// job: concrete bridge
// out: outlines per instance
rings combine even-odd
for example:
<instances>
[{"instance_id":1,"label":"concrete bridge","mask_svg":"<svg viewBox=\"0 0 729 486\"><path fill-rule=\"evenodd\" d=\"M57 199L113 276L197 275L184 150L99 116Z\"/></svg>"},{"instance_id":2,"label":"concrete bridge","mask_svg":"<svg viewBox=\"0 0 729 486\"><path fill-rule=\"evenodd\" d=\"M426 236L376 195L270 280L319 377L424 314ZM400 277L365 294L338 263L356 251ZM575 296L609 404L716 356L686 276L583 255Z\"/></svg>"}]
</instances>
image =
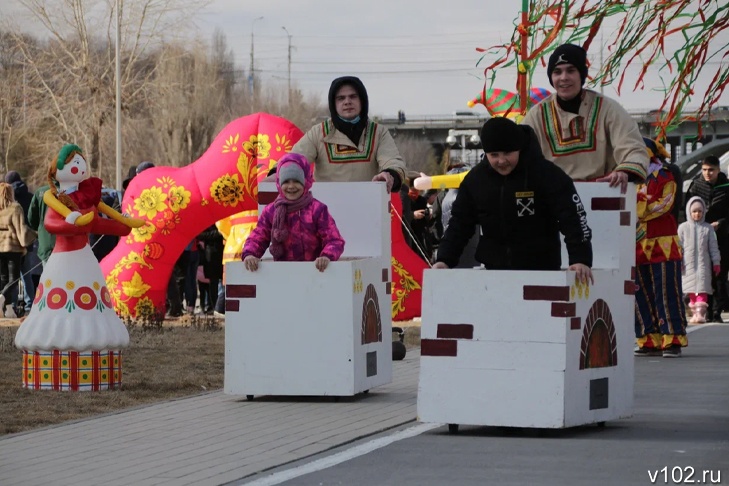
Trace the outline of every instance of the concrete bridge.
<instances>
[{"instance_id":1,"label":"concrete bridge","mask_svg":"<svg viewBox=\"0 0 729 486\"><path fill-rule=\"evenodd\" d=\"M460 158L470 164L474 164L480 159L480 139L475 138L484 122L490 117L486 114L466 111L448 115L406 116L405 122L397 117L388 117L376 120L389 129L393 137L410 137L431 145L439 158L448 148L452 151L450 156ZM685 121L668 134L666 148L671 152L673 160L690 153L716 139L729 138L729 107L718 107L698 121ZM660 114L657 110L650 111L640 110L628 110L638 124L641 132L644 136L653 137ZM698 137L699 122L702 126L702 136Z\"/></svg>"}]
</instances>

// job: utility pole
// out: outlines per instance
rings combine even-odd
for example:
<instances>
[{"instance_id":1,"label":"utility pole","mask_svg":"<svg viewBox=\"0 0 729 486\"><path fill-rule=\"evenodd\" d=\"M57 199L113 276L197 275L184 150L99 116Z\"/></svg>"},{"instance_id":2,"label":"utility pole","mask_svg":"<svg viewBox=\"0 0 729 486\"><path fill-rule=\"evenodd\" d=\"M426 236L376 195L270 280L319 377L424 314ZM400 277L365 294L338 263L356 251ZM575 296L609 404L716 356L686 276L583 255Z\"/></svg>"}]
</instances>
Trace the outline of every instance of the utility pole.
<instances>
[{"instance_id":1,"label":"utility pole","mask_svg":"<svg viewBox=\"0 0 729 486\"><path fill-rule=\"evenodd\" d=\"M291 105L291 93L292 95L291 86L291 55L292 49L291 40L292 36L289 33L285 26L282 26L282 29L286 32L288 39L288 87L287 104Z\"/></svg>"},{"instance_id":2,"label":"utility pole","mask_svg":"<svg viewBox=\"0 0 729 486\"><path fill-rule=\"evenodd\" d=\"M121 52L121 0L116 0L115 8L116 12L115 27L115 61L116 101L115 105L116 125L116 161L115 168L116 188L117 192L122 190L122 138L121 126L122 122L121 109L121 93L122 89L121 74L121 60L120 56ZM99 172L101 169L101 163L99 160Z\"/></svg>"},{"instance_id":3,"label":"utility pole","mask_svg":"<svg viewBox=\"0 0 729 486\"><path fill-rule=\"evenodd\" d=\"M255 113L255 79L254 56L254 29L256 21L261 20L265 17L261 16L252 20L251 29L251 43L250 62L249 83L249 87L251 98L251 111Z\"/></svg>"}]
</instances>

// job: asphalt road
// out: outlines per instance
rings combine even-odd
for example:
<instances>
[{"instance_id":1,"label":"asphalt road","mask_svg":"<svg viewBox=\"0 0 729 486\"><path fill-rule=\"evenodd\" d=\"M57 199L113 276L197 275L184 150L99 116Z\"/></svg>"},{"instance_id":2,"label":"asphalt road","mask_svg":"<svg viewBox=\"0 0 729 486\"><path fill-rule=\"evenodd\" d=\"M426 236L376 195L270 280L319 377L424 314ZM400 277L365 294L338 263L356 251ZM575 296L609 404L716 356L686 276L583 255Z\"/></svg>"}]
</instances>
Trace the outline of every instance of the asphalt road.
<instances>
[{"instance_id":1,"label":"asphalt road","mask_svg":"<svg viewBox=\"0 0 729 486\"><path fill-rule=\"evenodd\" d=\"M254 484L325 485L506 485L622 485L679 484L729 484L729 324L692 328L683 358L636 357L635 404L633 418L607 423L606 427L587 426L561 430L544 430L491 427L461 426L459 434L451 436L443 425L432 429L420 424L361 440L338 449L246 480Z\"/></svg>"}]
</instances>

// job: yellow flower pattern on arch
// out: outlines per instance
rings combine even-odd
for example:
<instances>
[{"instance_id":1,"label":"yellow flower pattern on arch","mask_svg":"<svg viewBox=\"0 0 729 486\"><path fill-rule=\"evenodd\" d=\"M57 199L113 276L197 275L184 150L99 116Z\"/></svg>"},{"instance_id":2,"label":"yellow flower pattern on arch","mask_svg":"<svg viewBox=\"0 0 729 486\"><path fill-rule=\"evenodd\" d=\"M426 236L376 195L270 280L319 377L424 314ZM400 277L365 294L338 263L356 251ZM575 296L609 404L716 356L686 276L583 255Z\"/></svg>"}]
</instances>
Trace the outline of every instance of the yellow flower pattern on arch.
<instances>
[{"instance_id":1,"label":"yellow flower pattern on arch","mask_svg":"<svg viewBox=\"0 0 729 486\"><path fill-rule=\"evenodd\" d=\"M126 238L128 243L136 242L143 243L150 240L156 231L156 226L152 224L146 224L138 228L133 228L129 236Z\"/></svg>"},{"instance_id":2,"label":"yellow flower pattern on arch","mask_svg":"<svg viewBox=\"0 0 729 486\"><path fill-rule=\"evenodd\" d=\"M391 311L393 317L405 310L405 300L412 290L421 290L421 286L413 276L404 267L394 256L391 259L391 264L394 272L400 277L398 281L399 285L392 288L394 297L392 301L392 307Z\"/></svg>"},{"instance_id":3,"label":"yellow flower pattern on arch","mask_svg":"<svg viewBox=\"0 0 729 486\"><path fill-rule=\"evenodd\" d=\"M278 145L276 148L278 152L286 152L286 153L290 152L294 145L292 141L285 136L287 135L283 135L275 134L275 138Z\"/></svg>"},{"instance_id":4,"label":"yellow flower pattern on arch","mask_svg":"<svg viewBox=\"0 0 729 486\"><path fill-rule=\"evenodd\" d=\"M174 186L169 189L167 199L169 207L172 211L176 213L183 209L187 207L190 202L191 198L191 193L182 186Z\"/></svg>"},{"instance_id":5,"label":"yellow flower pattern on arch","mask_svg":"<svg viewBox=\"0 0 729 486\"><path fill-rule=\"evenodd\" d=\"M223 153L237 157L236 173L223 175L214 181L209 188L212 201L202 196L202 206L214 202L225 206L236 207L248 198L256 199L258 191L257 172L264 170L267 164L269 168L276 164L275 154L290 152L294 142L286 136L275 133L274 137L259 133L249 136L247 140L239 133L226 137L219 149ZM173 176L165 176L157 179L157 185L144 189L138 197L127 208L127 212L132 213L133 208L140 217L150 220L149 224L133 230L127 238L127 244L149 242L158 231L165 235L170 235L175 227L181 224L185 218L182 214L189 207L193 194L182 186L178 186ZM151 288L136 270L127 282L121 279L121 273L134 267L154 270L153 261L146 258L144 250L131 252L114 266L107 276L106 281L118 313L123 316L130 315L141 315L154 312L154 305L151 299L145 295ZM260 167L256 167L258 161L261 161Z\"/></svg>"},{"instance_id":6,"label":"yellow flower pattern on arch","mask_svg":"<svg viewBox=\"0 0 729 486\"><path fill-rule=\"evenodd\" d=\"M134 209L136 209L141 217L146 217L149 219L153 219L159 212L164 211L167 207L165 201L167 197L159 187L154 186L143 190L138 198L134 202Z\"/></svg>"},{"instance_id":7,"label":"yellow flower pattern on arch","mask_svg":"<svg viewBox=\"0 0 729 486\"><path fill-rule=\"evenodd\" d=\"M251 135L248 141L244 142L243 149L254 157L259 158L267 158L271 150L271 145L269 141L269 136L265 134L259 134L257 135Z\"/></svg>"},{"instance_id":8,"label":"yellow flower pattern on arch","mask_svg":"<svg viewBox=\"0 0 729 486\"><path fill-rule=\"evenodd\" d=\"M239 139L239 133L234 136L230 136L224 143L222 153L227 153L239 151L237 146Z\"/></svg>"},{"instance_id":9,"label":"yellow flower pattern on arch","mask_svg":"<svg viewBox=\"0 0 729 486\"><path fill-rule=\"evenodd\" d=\"M231 175L225 174L215 181L210 188L211 195L216 202L224 206L230 206L234 207L238 205L238 203L243 201L245 195L244 191L239 182L238 174Z\"/></svg>"}]
</instances>

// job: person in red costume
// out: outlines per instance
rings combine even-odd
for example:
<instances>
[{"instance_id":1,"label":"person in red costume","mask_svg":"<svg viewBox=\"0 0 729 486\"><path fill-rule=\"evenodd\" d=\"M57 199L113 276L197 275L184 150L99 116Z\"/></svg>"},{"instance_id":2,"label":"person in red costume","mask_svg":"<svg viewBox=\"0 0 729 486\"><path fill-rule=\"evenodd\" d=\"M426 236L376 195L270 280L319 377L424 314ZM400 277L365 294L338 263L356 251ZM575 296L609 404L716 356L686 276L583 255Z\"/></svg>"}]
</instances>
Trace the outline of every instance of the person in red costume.
<instances>
[{"instance_id":1,"label":"person in red costume","mask_svg":"<svg viewBox=\"0 0 729 486\"><path fill-rule=\"evenodd\" d=\"M89 233L125 236L135 227L143 226L144 221L122 215L101 201L102 180L91 177L81 149L77 145L67 144L61 150L57 160L48 171L49 189L42 199L49 207L43 223L49 233L56 235L56 244L42 274L31 313L18 330L15 341L17 347L26 350L94 350L116 349L128 346L129 337L125 327L116 314L100 267L89 245ZM105 214L112 219L98 217L98 212Z\"/></svg>"}]
</instances>

